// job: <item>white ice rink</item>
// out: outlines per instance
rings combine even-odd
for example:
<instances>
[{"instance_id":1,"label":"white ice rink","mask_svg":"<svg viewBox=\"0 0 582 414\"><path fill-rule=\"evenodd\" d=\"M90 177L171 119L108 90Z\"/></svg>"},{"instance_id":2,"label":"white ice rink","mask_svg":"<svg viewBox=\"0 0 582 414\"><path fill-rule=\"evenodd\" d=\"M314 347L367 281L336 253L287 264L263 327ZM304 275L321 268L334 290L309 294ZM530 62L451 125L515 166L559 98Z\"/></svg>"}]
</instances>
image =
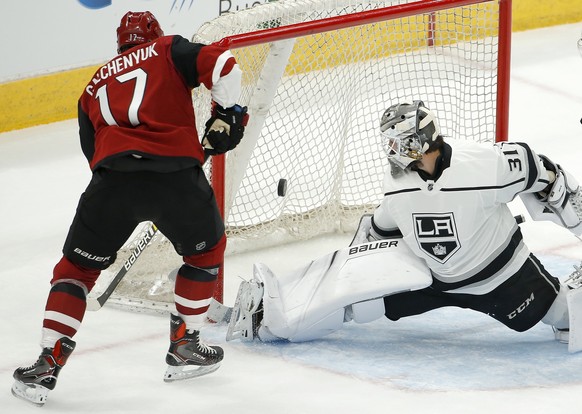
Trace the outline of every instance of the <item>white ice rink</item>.
<instances>
[{"instance_id":1,"label":"white ice rink","mask_svg":"<svg viewBox=\"0 0 582 414\"><path fill-rule=\"evenodd\" d=\"M161 315L135 314L107 307L95 313L88 313L76 338L77 348L62 372L56 389L50 393L43 413L209 413L213 414L314 413L478 413L582 413L582 354L568 354L567 346L554 341L551 327L541 324L524 333L517 333L480 314L457 309L445 309L395 322L384 320L365 325L346 325L345 329L316 342L296 344L225 343L225 327L212 325L203 332L208 342L223 345L226 356L221 368L211 375L183 382L169 384L162 382L170 321ZM0 413L39 413L39 409L11 396L12 372L16 367L33 363L40 352L38 345L45 301L54 264L60 259L62 246L79 197L91 177L78 143L76 120L0 134L0 216L2 220L0 244ZM524 141L564 166L582 181L582 60L575 46L582 28L582 23L513 34L510 128L510 139ZM302 265L311 259L347 244L352 236L327 237L301 245L292 245L227 258L225 302L232 305L239 280L236 276L250 277L253 262L265 262L277 273ZM563 229L550 224L527 222L521 226L527 243L555 276L565 276L582 257L582 242ZM524 209L516 203L516 214Z\"/></svg>"}]
</instances>

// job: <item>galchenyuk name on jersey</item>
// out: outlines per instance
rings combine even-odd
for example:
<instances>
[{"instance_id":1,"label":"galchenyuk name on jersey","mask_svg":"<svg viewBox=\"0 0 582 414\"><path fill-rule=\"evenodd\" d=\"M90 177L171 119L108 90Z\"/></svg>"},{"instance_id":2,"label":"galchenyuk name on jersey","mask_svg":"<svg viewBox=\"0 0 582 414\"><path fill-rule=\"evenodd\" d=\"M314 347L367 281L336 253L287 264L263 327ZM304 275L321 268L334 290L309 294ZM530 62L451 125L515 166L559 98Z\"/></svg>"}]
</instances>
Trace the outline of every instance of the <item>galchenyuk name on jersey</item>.
<instances>
[{"instance_id":1,"label":"galchenyuk name on jersey","mask_svg":"<svg viewBox=\"0 0 582 414\"><path fill-rule=\"evenodd\" d=\"M156 57L159 55L155 50L157 42L155 42L147 47L138 49L127 54L119 56L98 69L94 77L86 88L86 92L91 96L93 96L95 86L102 80L104 80L138 64L152 57Z\"/></svg>"}]
</instances>

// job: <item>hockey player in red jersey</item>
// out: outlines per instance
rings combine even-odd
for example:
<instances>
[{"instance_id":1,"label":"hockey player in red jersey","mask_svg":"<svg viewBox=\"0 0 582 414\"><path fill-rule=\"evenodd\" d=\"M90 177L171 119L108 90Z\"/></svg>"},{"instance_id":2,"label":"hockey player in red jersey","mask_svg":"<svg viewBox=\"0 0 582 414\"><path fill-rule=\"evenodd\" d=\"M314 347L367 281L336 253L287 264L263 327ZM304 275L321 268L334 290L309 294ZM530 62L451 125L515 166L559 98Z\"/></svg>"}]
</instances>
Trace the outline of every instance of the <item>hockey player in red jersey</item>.
<instances>
[{"instance_id":1,"label":"hockey player in red jersey","mask_svg":"<svg viewBox=\"0 0 582 414\"><path fill-rule=\"evenodd\" d=\"M39 405L44 404L48 392L55 387L58 374L76 345L72 339L80 327L86 308L86 298L101 272L115 262L116 254L141 221L152 221L171 242L184 261L177 275L175 285L175 312L171 315L170 345L166 358L168 367L164 380L169 381L202 375L216 370L224 356L221 347L203 344L199 336L216 282L226 243L223 223L211 188L202 169L206 157L234 149L242 138L247 118L246 109L236 104L240 93L241 71L230 51L218 46L192 43L179 35L165 36L156 18L149 12L127 12L117 29L118 55L97 70L86 86L78 102L78 117L81 146L92 171L92 178L80 200L63 249L63 257L55 266L43 320L40 358L32 366L15 369L13 394ZM203 137L198 137L191 94L192 90L202 84L210 90L214 106Z\"/></svg>"},{"instance_id":2,"label":"hockey player in red jersey","mask_svg":"<svg viewBox=\"0 0 582 414\"><path fill-rule=\"evenodd\" d=\"M364 216L351 246L321 258L294 273L274 276L265 265L255 265L254 278L241 284L226 339L283 339L298 341L317 338L341 328L344 321L367 322L384 316L393 321L447 306L471 309L486 314L515 331L526 331L541 321L553 327L558 340L569 343L569 352L582 351L582 270L576 266L571 276L562 282L548 272L525 244L519 227L507 204L519 195L534 220L550 220L578 236L582 235L582 191L574 177L547 157L535 153L526 143L504 142L493 145L444 139L435 115L420 101L391 105L384 113L380 123L383 145L390 165L384 181L382 202L372 216Z\"/></svg>"}]
</instances>

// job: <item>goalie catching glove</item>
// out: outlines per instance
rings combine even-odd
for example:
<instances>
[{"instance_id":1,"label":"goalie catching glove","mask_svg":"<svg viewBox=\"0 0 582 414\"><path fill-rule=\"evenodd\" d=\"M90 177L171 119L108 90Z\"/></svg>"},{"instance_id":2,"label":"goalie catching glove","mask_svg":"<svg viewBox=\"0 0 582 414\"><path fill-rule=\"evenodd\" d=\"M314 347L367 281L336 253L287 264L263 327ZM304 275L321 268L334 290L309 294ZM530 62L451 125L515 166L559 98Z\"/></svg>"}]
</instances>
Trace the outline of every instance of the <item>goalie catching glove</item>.
<instances>
[{"instance_id":1,"label":"goalie catching glove","mask_svg":"<svg viewBox=\"0 0 582 414\"><path fill-rule=\"evenodd\" d=\"M224 108L219 105L215 104L213 108L211 118L207 121L204 135L202 140L202 144L207 155L213 155L222 154L235 148L242 139L249 116L247 113L247 107L242 107L239 105L235 105L229 108Z\"/></svg>"},{"instance_id":2,"label":"goalie catching glove","mask_svg":"<svg viewBox=\"0 0 582 414\"><path fill-rule=\"evenodd\" d=\"M582 192L576 179L559 165L554 163L545 156L540 155L544 165L554 180L551 183L546 190L535 194L529 193L522 193L520 196L526 208L534 220L548 220L566 228L578 236L582 235Z\"/></svg>"}]
</instances>

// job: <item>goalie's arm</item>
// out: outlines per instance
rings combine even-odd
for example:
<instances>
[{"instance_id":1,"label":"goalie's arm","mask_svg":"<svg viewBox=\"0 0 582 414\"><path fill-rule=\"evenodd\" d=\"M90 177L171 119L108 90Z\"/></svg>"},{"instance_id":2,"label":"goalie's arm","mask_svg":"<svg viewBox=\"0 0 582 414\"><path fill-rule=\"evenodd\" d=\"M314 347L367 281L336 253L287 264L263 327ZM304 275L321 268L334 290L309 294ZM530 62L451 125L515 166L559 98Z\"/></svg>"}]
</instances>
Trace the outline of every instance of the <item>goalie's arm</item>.
<instances>
[{"instance_id":1,"label":"goalie's arm","mask_svg":"<svg viewBox=\"0 0 582 414\"><path fill-rule=\"evenodd\" d=\"M558 164L543 155L538 155L524 143L499 143L494 146L499 152L497 201L504 203L510 202L518 194L533 220L548 220L568 229L577 235L582 235L582 199L577 180Z\"/></svg>"},{"instance_id":2,"label":"goalie's arm","mask_svg":"<svg viewBox=\"0 0 582 414\"><path fill-rule=\"evenodd\" d=\"M553 178L544 165L540 157L525 143L513 142L502 142L494 145L493 149L497 152L496 166L495 193L496 200L500 203L507 203L513 200L517 196L523 193L536 193L542 191L547 188Z\"/></svg>"}]
</instances>

